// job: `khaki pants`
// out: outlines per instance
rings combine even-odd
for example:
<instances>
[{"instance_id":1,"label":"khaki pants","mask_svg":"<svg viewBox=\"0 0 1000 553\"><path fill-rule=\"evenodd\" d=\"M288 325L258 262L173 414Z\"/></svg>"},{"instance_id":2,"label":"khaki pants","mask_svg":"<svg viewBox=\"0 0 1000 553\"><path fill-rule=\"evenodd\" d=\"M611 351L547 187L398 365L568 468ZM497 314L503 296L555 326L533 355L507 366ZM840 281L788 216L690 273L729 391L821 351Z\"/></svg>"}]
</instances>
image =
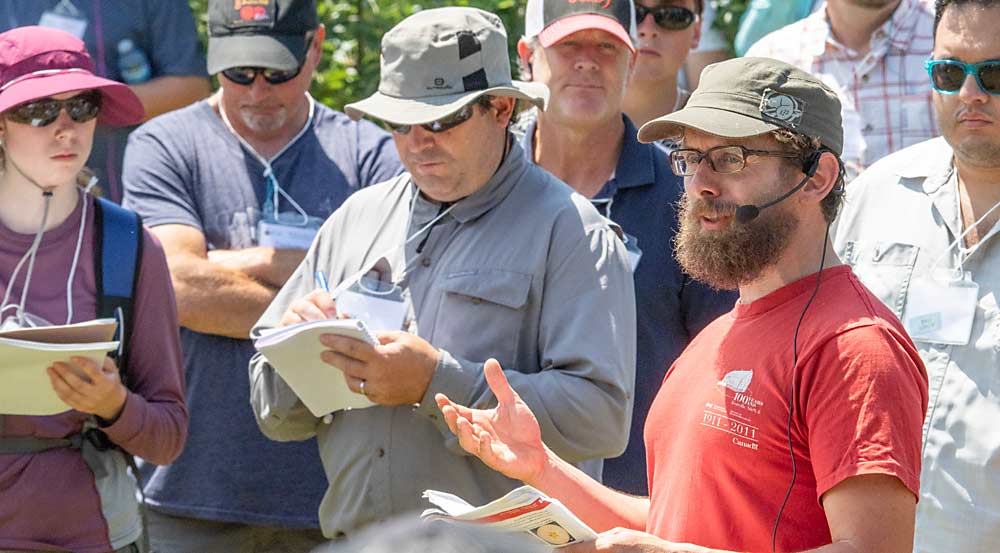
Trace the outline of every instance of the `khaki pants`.
<instances>
[{"instance_id":1,"label":"khaki pants","mask_svg":"<svg viewBox=\"0 0 1000 553\"><path fill-rule=\"evenodd\" d=\"M153 509L147 509L147 517L151 545L155 553L308 553L314 548L327 542L318 529L291 529L256 526L165 515Z\"/></svg>"}]
</instances>

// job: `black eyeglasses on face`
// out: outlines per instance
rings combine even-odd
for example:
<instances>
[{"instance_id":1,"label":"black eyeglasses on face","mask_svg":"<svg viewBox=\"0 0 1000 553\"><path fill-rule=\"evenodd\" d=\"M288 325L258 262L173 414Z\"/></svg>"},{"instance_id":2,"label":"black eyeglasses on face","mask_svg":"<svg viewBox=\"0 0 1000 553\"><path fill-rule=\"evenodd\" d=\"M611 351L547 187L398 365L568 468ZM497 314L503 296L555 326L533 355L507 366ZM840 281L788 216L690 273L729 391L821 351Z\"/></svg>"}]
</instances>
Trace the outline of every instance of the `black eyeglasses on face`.
<instances>
[{"instance_id":1,"label":"black eyeglasses on face","mask_svg":"<svg viewBox=\"0 0 1000 553\"><path fill-rule=\"evenodd\" d=\"M478 104L483 104L483 98L477 98L477 99L465 105L457 111L449 115L433 121L419 125L425 130L432 133L441 133L456 127L469 120L474 113L474 107ZM386 127L394 133L403 134L408 134L414 125L397 124L388 121L384 121Z\"/></svg>"},{"instance_id":2,"label":"black eyeglasses on face","mask_svg":"<svg viewBox=\"0 0 1000 553\"><path fill-rule=\"evenodd\" d=\"M236 67L223 70L222 73L226 78L237 84L246 86L252 84L256 78L258 74L262 75L265 81L273 85L282 84L295 78L303 70L302 65L292 70L281 70L259 67Z\"/></svg>"},{"instance_id":3,"label":"black eyeglasses on face","mask_svg":"<svg viewBox=\"0 0 1000 553\"><path fill-rule=\"evenodd\" d=\"M64 107L68 115L74 122L83 123L91 120L98 116L101 107L102 97L99 90L90 90L64 100L59 100L52 98L47 98L36 100L19 105L6 111L6 117L13 122L30 125L34 127L44 127L54 122Z\"/></svg>"},{"instance_id":4,"label":"black eyeglasses on face","mask_svg":"<svg viewBox=\"0 0 1000 553\"><path fill-rule=\"evenodd\" d=\"M688 28L694 21L696 17L695 13L686 7L674 5L666 5L650 8L638 3L635 4L636 25L640 25L648 14L652 14L655 22L658 26L666 30L682 30Z\"/></svg>"},{"instance_id":5,"label":"black eyeglasses on face","mask_svg":"<svg viewBox=\"0 0 1000 553\"><path fill-rule=\"evenodd\" d=\"M724 145L711 148L703 152L695 149L681 149L670 151L669 158L672 170L677 176L690 176L694 175L699 164L703 159L707 159L712 170L718 173L734 173L746 168L746 158L750 156L766 156L788 158L796 158L800 156L792 152L782 151L752 150L739 145Z\"/></svg>"}]
</instances>

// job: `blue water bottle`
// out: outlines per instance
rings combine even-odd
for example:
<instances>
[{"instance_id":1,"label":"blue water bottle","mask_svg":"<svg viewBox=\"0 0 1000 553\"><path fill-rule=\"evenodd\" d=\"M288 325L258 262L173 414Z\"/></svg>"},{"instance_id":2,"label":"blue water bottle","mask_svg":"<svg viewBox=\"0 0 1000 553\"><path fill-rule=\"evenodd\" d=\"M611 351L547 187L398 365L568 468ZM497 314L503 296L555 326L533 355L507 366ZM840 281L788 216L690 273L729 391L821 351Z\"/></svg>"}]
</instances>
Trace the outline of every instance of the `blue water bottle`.
<instances>
[{"instance_id":1,"label":"blue water bottle","mask_svg":"<svg viewBox=\"0 0 1000 553\"><path fill-rule=\"evenodd\" d=\"M119 72L123 81L128 84L134 84L144 82L150 79L151 75L151 68L146 54L139 48L135 44L133 40L126 38L120 41L117 46L118 54L118 66Z\"/></svg>"}]
</instances>

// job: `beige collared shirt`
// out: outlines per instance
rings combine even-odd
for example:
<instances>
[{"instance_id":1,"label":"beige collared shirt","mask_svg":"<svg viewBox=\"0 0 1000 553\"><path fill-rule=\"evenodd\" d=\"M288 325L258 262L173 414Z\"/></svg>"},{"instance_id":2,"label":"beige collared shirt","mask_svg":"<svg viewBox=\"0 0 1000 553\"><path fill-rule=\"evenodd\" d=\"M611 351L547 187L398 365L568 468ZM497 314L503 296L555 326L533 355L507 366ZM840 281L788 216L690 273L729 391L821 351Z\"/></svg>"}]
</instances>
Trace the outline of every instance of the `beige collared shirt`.
<instances>
[{"instance_id":1,"label":"beige collared shirt","mask_svg":"<svg viewBox=\"0 0 1000 553\"><path fill-rule=\"evenodd\" d=\"M490 356L499 360L511 384L536 414L546 444L561 456L599 479L604 458L620 455L628 440L635 375L636 327L633 283L625 248L612 225L581 196L527 159L515 142L497 172L483 188L460 201L428 231L401 248L403 241L443 212L440 205L419 197L408 174L355 193L326 221L302 263L252 331L275 327L288 305L314 289L314 270L324 270L333 287L384 256L411 297L416 333L441 351L441 361L421 403L416 407L376 407L335 413L328 424L313 416L260 355L250 361L251 402L263 432L275 440L301 440L316 435L329 486L320 508L320 523L329 537L396 514L429 507L420 494L428 488L455 493L476 506L497 498L518 485L463 452L443 420L433 398L439 392L462 404L485 409L496 402L483 377L482 365Z\"/></svg>"},{"instance_id":2,"label":"beige collared shirt","mask_svg":"<svg viewBox=\"0 0 1000 553\"><path fill-rule=\"evenodd\" d=\"M835 248L843 260L851 264L862 281L906 322L909 317L909 292L914 283L930 274L932 265L940 260L939 268L957 269L960 263L979 287L968 345L949 345L916 340L929 376L929 406L924 428L923 459L920 500L917 510L915 552L978 553L997 550L1000 545L1000 306L1000 223L994 226L976 248L963 252L947 249L963 232L951 147L940 137L897 152L871 167L848 186L847 202L836 227Z\"/></svg>"}]
</instances>

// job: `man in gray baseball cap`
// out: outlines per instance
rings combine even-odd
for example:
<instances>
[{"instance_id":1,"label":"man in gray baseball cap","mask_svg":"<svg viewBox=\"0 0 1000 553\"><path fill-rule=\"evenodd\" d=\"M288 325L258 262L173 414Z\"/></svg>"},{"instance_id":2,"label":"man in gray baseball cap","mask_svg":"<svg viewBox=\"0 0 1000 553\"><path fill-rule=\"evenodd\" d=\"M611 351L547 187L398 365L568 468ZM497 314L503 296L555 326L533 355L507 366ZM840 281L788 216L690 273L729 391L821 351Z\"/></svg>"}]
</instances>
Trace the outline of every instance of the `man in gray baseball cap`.
<instances>
[{"instance_id":1,"label":"man in gray baseball cap","mask_svg":"<svg viewBox=\"0 0 1000 553\"><path fill-rule=\"evenodd\" d=\"M644 434L649 460L649 498L625 495L584 477L544 447L530 414L500 376L486 370L499 402L497 409L472 410L438 397L446 421L465 449L512 478L519 478L558 499L601 534L595 542L570 546L566 551L702 552L765 551L828 553L855 552L910 553L912 546L922 427L927 398L926 371L898 319L833 255L827 234L837 206L826 204L842 180L840 110L836 95L816 78L785 63L763 58L740 58L707 67L687 107L642 126L640 137L648 142L670 136L680 141L680 148L670 154L672 169L685 179L676 252L686 271L716 286L740 290L739 304L705 328L675 362L663 382L648 417Z\"/></svg>"},{"instance_id":2,"label":"man in gray baseball cap","mask_svg":"<svg viewBox=\"0 0 1000 553\"><path fill-rule=\"evenodd\" d=\"M421 495L427 488L455 493L473 504L484 504L520 485L464 454L442 419L433 397L441 392L481 408L496 402L484 378L484 365L502 364L508 378L537 413L542 432L557 454L595 477L600 475L602 459L623 449L627 437L634 378L635 317L632 281L625 249L614 226L566 185L528 160L507 129L518 98L542 107L547 89L511 80L505 29L497 16L477 9L452 7L422 11L404 20L382 38L381 82L376 94L345 109L352 116L368 115L386 123L408 173L356 193L326 221L304 261L255 326L253 333L306 321L354 314L376 332L377 345L334 335L324 335L322 361L341 371L349 389L369 399L371 407L325 414L310 412L263 356L251 362L252 404L263 432L276 440L299 440L317 436L329 487L319 511L322 528L328 537L351 533L363 525L427 506ZM334 288L332 293L314 288L314 274L324 274Z\"/></svg>"}]
</instances>

